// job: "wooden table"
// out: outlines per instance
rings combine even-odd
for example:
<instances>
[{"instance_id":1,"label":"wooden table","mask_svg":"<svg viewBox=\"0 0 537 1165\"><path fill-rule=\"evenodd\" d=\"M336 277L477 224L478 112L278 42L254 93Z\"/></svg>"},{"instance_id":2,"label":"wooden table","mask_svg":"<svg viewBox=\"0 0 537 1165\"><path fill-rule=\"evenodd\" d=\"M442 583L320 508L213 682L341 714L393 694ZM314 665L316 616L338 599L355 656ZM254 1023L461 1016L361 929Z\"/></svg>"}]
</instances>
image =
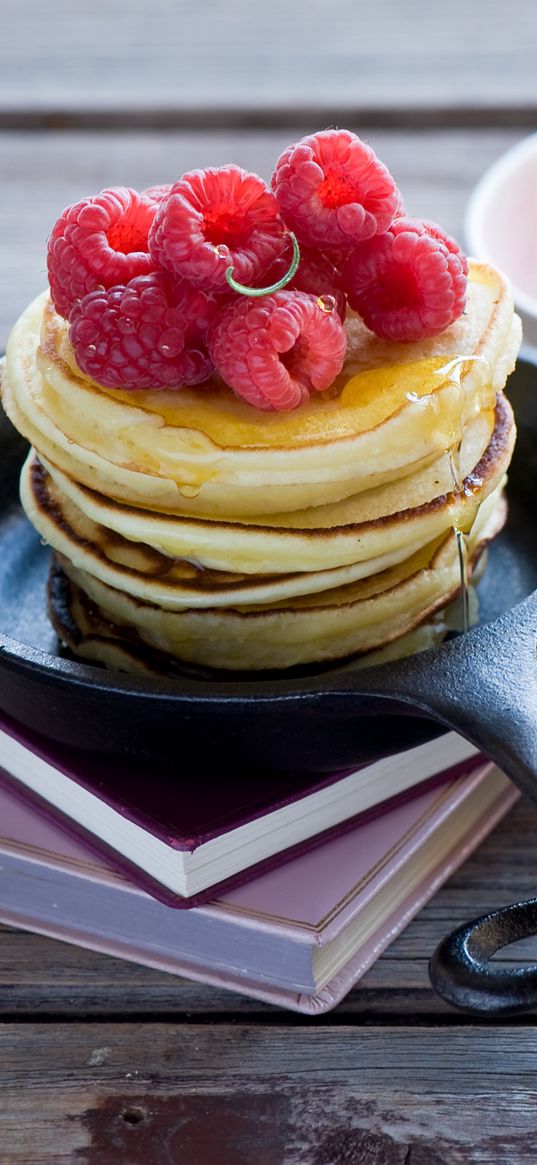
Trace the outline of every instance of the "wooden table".
<instances>
[{"instance_id":1,"label":"wooden table","mask_svg":"<svg viewBox=\"0 0 537 1165\"><path fill-rule=\"evenodd\" d=\"M522 803L391 947L338 1009L323 1019L311 1021L242 998L5 928L0 932L0 1165L48 1165L83 1161L98 1165L506 1165L537 1161L537 1069L535 1017L479 1023L454 1013L434 997L427 983L427 958L442 934L469 916L535 892L534 855L537 809ZM454 0L442 7L420 0L378 0L372 6L347 0L272 0L266 8L240 0L187 3L182 0L47 0L3 0L0 84L0 342L19 312L44 283L44 240L62 206L111 183L141 187L172 179L188 168L233 160L268 176L281 147L303 132L329 124L345 124L368 138L395 174L410 212L437 219L459 235L468 193L488 163L537 125L537 12L534 0ZM537 954L535 941L520 952L526 960Z\"/></svg>"}]
</instances>

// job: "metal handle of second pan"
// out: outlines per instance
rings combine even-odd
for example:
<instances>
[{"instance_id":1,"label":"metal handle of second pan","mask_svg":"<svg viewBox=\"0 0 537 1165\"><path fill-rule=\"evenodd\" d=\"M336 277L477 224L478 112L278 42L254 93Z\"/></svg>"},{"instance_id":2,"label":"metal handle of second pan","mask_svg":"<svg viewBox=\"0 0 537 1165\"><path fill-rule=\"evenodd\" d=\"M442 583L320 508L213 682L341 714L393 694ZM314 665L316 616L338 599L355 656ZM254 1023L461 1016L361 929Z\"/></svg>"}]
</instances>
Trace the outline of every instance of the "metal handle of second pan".
<instances>
[{"instance_id":1,"label":"metal handle of second pan","mask_svg":"<svg viewBox=\"0 0 537 1165\"><path fill-rule=\"evenodd\" d=\"M499 1016L516 1014L537 1007L537 964L507 968L491 964L492 957L497 951L514 942L537 935L537 898L514 904L480 917L454 931L439 944L430 961L429 974L434 989L451 1005L474 1014Z\"/></svg>"}]
</instances>

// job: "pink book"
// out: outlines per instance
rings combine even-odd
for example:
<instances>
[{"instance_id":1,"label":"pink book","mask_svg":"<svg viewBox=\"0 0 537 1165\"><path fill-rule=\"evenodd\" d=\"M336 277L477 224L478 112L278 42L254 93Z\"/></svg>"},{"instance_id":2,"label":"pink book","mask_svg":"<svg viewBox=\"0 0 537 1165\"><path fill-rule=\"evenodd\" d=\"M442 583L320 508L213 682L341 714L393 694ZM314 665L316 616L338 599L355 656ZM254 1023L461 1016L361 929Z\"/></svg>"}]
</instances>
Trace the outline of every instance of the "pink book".
<instances>
[{"instance_id":1,"label":"pink book","mask_svg":"<svg viewBox=\"0 0 537 1165\"><path fill-rule=\"evenodd\" d=\"M251 781L234 777L226 766L209 781L201 781L181 767L156 770L145 765L84 753L45 740L3 717L0 721L0 787L11 788L60 823L105 860L168 905L187 906L200 903L325 840L404 801L427 788L472 770L483 762L474 746L451 731L425 744L355 770L310 776L294 774L268 777L253 771Z\"/></svg>"},{"instance_id":2,"label":"pink book","mask_svg":"<svg viewBox=\"0 0 537 1165\"><path fill-rule=\"evenodd\" d=\"M79 945L237 991L302 1012L320 1013L334 1006L441 885L468 856L515 801L519 794L496 767L488 765L422 794L284 864L202 906L184 912L171 909L122 877L89 848L4 787L0 792L0 920Z\"/></svg>"}]
</instances>

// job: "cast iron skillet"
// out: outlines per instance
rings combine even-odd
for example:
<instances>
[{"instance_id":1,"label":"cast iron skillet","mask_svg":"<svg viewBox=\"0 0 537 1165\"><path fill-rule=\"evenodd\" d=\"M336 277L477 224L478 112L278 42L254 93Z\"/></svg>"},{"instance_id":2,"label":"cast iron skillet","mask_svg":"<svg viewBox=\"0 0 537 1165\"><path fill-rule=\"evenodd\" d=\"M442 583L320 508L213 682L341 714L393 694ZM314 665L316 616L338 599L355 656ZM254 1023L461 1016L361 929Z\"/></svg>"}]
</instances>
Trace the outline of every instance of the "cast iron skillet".
<instances>
[{"instance_id":1,"label":"cast iron skillet","mask_svg":"<svg viewBox=\"0 0 537 1165\"><path fill-rule=\"evenodd\" d=\"M17 502L17 479L25 445L4 418L0 424L0 710L50 738L80 748L174 762L177 770L213 779L231 766L246 777L277 772L303 774L352 767L429 740L449 727L458 731L496 761L514 782L537 800L537 364L521 359L508 390L517 414L519 436L510 476L510 515L507 528L491 549L489 567L479 588L481 625L465 635L403 661L361 671L350 660L332 668L299 675L215 679L184 674L172 680L144 680L110 672L62 657L45 614L44 592L49 553L23 517ZM432 960L433 982L452 1002L481 1008L480 994L468 986L468 977L484 982L480 960L505 941L497 919L487 923L488 946L473 940L473 930L445 947ZM532 1001L537 1002L537 973L535 969ZM534 904L530 930L536 921Z\"/></svg>"}]
</instances>

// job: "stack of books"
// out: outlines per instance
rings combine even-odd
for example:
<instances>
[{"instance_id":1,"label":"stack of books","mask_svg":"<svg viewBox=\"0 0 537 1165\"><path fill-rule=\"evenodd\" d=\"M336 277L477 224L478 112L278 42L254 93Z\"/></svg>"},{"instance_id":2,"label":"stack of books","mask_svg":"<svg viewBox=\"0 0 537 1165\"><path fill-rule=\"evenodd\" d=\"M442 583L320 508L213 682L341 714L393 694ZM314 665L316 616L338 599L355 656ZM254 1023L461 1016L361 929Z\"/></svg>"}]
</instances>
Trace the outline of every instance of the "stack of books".
<instances>
[{"instance_id":1,"label":"stack of books","mask_svg":"<svg viewBox=\"0 0 537 1165\"><path fill-rule=\"evenodd\" d=\"M302 1012L319 1013L335 1005L516 800L517 792L502 774L455 732L356 770L323 777L237 780L224 771L209 783L172 771L154 772L54 745L3 719L0 723L0 921L164 970L228 988Z\"/></svg>"}]
</instances>

